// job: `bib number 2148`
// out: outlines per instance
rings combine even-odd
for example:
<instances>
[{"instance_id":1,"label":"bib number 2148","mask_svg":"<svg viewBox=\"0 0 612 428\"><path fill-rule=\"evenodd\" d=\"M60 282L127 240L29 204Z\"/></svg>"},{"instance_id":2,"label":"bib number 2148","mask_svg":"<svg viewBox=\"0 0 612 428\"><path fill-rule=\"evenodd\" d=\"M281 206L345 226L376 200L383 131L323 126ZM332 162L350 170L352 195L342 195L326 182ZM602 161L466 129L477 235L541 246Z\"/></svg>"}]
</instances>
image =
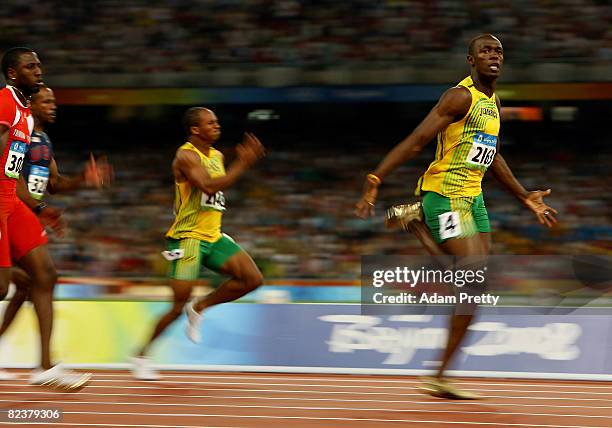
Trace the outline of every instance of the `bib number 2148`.
<instances>
[{"instance_id":1,"label":"bib number 2148","mask_svg":"<svg viewBox=\"0 0 612 428\"><path fill-rule=\"evenodd\" d=\"M207 195L206 193L202 193L201 204L202 207L211 208L220 211L225 211L225 199L224 195L222 191L219 191L211 195Z\"/></svg>"}]
</instances>

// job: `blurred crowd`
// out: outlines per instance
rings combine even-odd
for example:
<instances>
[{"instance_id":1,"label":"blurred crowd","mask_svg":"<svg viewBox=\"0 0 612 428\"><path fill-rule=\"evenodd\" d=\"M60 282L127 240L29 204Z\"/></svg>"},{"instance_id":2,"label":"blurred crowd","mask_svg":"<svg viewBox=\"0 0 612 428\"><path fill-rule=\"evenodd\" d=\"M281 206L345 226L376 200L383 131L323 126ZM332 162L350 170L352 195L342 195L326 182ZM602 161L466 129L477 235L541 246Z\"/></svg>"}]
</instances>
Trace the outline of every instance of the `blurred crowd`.
<instances>
[{"instance_id":1,"label":"blurred crowd","mask_svg":"<svg viewBox=\"0 0 612 428\"><path fill-rule=\"evenodd\" d=\"M274 151L232 189L226 192L228 207L223 220L223 229L253 256L267 278L331 278L358 279L360 274L360 256L364 254L424 254L415 238L405 232L384 230L383 222L384 207L410 199L417 179L426 164L420 161L409 167L403 167L386 180L376 207L378 215L366 222L353 215L365 173L374 166L383 153L329 149ZM167 266L160 253L164 248L164 234L172 221L173 182L170 172L171 156L139 151L113 153L111 159L116 169L116 181L113 187L102 192L83 190L74 195L53 196L51 202L65 206L71 229L64 239L53 239L52 252L62 275L104 276L162 277ZM554 152L544 164L536 155L506 156L515 173L528 189L549 186L554 190L548 202L559 211L560 224L550 231L538 224L534 216L497 185L491 176L485 178L485 198L493 229L493 254L612 254L612 229L609 216L612 197L603 178L612 163L610 155L600 155L596 164L568 152ZM60 151L56 157L64 171L79 170L76 159Z\"/></svg>"},{"instance_id":2,"label":"blurred crowd","mask_svg":"<svg viewBox=\"0 0 612 428\"><path fill-rule=\"evenodd\" d=\"M280 65L299 67L315 67L346 64L351 66L388 62L449 67L449 58L465 58L466 42L476 33L491 32L500 37L513 64L538 62L609 63L612 59L612 5L606 0L517 0L506 2L483 0L347 0L155 0L147 1L87 0L69 1L5 0L2 5L0 48L27 44L41 53L45 66L55 74L70 73L121 73L198 72L227 64Z\"/></svg>"}]
</instances>

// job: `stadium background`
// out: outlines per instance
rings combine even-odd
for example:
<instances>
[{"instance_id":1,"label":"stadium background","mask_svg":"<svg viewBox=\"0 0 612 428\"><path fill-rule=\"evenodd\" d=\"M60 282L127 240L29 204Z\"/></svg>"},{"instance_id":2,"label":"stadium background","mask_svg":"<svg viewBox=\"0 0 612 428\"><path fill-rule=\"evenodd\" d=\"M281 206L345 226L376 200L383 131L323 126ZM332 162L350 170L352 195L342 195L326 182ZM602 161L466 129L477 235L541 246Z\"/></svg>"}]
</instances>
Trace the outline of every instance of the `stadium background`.
<instances>
[{"instance_id":1,"label":"stadium background","mask_svg":"<svg viewBox=\"0 0 612 428\"><path fill-rule=\"evenodd\" d=\"M223 228L253 255L267 279L262 297L247 296L245 300L355 302L362 254L421 254L415 239L382 228L381 208L410 197L417 178L432 157L433 146L385 182L376 218L363 222L352 215L364 176L393 145L410 132L444 90L468 74L465 58L467 41L476 33L491 32L499 36L507 52L499 92L503 104L502 152L526 188L553 188L550 204L559 210L560 224L549 232L490 178L485 180L485 196L494 231L494 254L611 255L609 171L612 166L609 119L612 115L612 10L607 2L585 1L518 1L501 4L485 1L454 2L379 1L229 1L121 2L109 1L77 2L5 1L0 46L28 45L38 52L45 67L45 79L56 92L60 107L57 124L48 128L61 172L76 173L91 151L108 154L117 175L113 187L100 193L90 190L49 198L52 203L65 207L70 229L65 239L52 239L52 253L61 275L58 298L105 300L86 324L69 317L55 346L69 362L123 362L130 349L119 345L140 339L160 306L135 303L134 311L126 310L116 326L143 324L137 331L127 327L121 340L110 334L94 352L72 361L89 328L100 328L108 319L104 308L109 299L125 301L163 300L170 294L164 277L163 236L171 221L173 192L170 164L174 151L184 138L180 118L188 106L205 105L215 110L224 129L220 147L230 160L244 130L257 132L270 154L226 194L229 206ZM32 313L25 311L7 339L2 355L16 366L30 363L34 341L18 333L36 329ZM609 365L580 362L609 375ZM76 314L82 302L60 302ZM16 354L8 348L19 340L27 341ZM606 322L601 322L597 331L610 335ZM157 356L168 364L178 355ZM176 326L169 341L181 334Z\"/></svg>"}]
</instances>

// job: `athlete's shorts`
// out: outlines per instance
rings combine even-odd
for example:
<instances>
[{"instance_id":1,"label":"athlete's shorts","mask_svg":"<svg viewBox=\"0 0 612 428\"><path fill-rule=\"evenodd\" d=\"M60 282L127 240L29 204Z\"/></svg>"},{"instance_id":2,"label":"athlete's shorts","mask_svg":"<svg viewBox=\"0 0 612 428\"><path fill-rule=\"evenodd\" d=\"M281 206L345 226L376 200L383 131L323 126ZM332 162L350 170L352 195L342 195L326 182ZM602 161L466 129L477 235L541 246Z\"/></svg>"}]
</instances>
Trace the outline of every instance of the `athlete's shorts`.
<instances>
[{"instance_id":1,"label":"athlete's shorts","mask_svg":"<svg viewBox=\"0 0 612 428\"><path fill-rule=\"evenodd\" d=\"M441 243L451 238L462 238L471 236L480 233L490 232L490 224L482 193L474 197L466 197L452 198L446 197L434 192L426 192L423 198L423 209L425 217L425 221L434 239L437 243Z\"/></svg>"},{"instance_id":2,"label":"athlete's shorts","mask_svg":"<svg viewBox=\"0 0 612 428\"><path fill-rule=\"evenodd\" d=\"M8 230L8 219L14 210L15 204L15 197L7 196L0 194L0 268L11 267L10 237Z\"/></svg>"},{"instance_id":3,"label":"athlete's shorts","mask_svg":"<svg viewBox=\"0 0 612 428\"><path fill-rule=\"evenodd\" d=\"M173 279L182 280L195 280L199 278L202 265L218 273L225 262L232 256L242 250L240 246L228 235L222 234L221 238L214 242L207 242L192 238L176 239L168 238L167 250L162 253L167 260L171 261L168 276Z\"/></svg>"},{"instance_id":4,"label":"athlete's shorts","mask_svg":"<svg viewBox=\"0 0 612 428\"><path fill-rule=\"evenodd\" d=\"M0 267L10 267L13 261L18 261L32 250L41 245L47 244L48 241L46 233L38 218L22 201L17 198L12 199L8 198L0 201Z\"/></svg>"},{"instance_id":5,"label":"athlete's shorts","mask_svg":"<svg viewBox=\"0 0 612 428\"><path fill-rule=\"evenodd\" d=\"M14 261L18 261L34 249L48 243L48 238L45 230L37 216L22 201L18 199L13 213L8 220L8 226L10 237L11 256Z\"/></svg>"}]
</instances>

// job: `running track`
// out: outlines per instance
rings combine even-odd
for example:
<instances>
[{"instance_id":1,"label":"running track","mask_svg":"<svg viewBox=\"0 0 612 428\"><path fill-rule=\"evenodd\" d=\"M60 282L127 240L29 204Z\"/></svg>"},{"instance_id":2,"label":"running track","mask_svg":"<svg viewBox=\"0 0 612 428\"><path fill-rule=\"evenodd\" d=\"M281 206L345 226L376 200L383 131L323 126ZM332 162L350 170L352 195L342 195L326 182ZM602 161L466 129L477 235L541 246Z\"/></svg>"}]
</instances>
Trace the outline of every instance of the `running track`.
<instances>
[{"instance_id":1,"label":"running track","mask_svg":"<svg viewBox=\"0 0 612 428\"><path fill-rule=\"evenodd\" d=\"M77 393L60 393L26 385L26 371L18 371L19 380L0 382L0 409L60 408L64 413L61 423L40 422L38 426L77 427L267 427L381 427L410 426L430 428L447 427L532 427L571 428L577 427L612 428L612 382L577 382L467 378L457 379L458 386L486 395L487 400L475 402L441 400L424 395L415 390L419 380L413 377L202 372L164 372L163 380L153 382L133 381L127 371L95 371L91 384Z\"/></svg>"}]
</instances>

